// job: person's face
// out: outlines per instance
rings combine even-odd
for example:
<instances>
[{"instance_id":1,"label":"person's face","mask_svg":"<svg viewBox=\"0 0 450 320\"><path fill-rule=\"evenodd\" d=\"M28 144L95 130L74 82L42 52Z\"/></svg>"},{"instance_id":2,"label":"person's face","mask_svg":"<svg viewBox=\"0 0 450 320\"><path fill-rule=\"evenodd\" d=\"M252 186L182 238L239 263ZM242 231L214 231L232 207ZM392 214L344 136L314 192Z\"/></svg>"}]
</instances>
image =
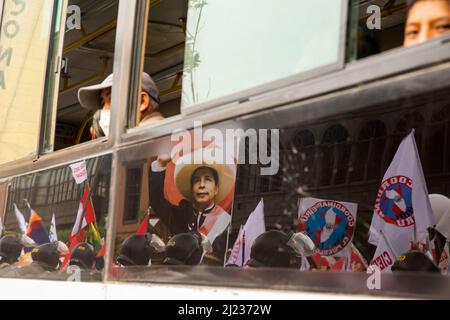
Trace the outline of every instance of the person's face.
<instances>
[{"instance_id":1,"label":"person's face","mask_svg":"<svg viewBox=\"0 0 450 320\"><path fill-rule=\"evenodd\" d=\"M422 43L433 38L450 32L450 0L418 0L409 11L405 29L405 35L404 46L407 47Z\"/></svg>"},{"instance_id":2,"label":"person's face","mask_svg":"<svg viewBox=\"0 0 450 320\"><path fill-rule=\"evenodd\" d=\"M100 93L100 95L102 107L103 110L109 110L111 107L111 89L109 88L105 89L103 89Z\"/></svg>"},{"instance_id":3,"label":"person's face","mask_svg":"<svg viewBox=\"0 0 450 320\"><path fill-rule=\"evenodd\" d=\"M205 209L214 202L214 200L218 193L218 186L215 181L212 170L208 168L200 168L194 172L192 179L192 199L195 205L200 209Z\"/></svg>"}]
</instances>

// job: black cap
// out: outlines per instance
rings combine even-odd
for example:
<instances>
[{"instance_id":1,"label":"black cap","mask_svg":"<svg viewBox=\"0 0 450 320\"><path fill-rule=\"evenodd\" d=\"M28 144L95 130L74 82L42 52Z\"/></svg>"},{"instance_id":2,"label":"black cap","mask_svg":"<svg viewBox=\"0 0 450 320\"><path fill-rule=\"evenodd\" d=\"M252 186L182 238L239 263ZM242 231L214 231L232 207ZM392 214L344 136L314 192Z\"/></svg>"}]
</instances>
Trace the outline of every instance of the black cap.
<instances>
[{"instance_id":1,"label":"black cap","mask_svg":"<svg viewBox=\"0 0 450 320\"><path fill-rule=\"evenodd\" d=\"M60 264L60 259L59 261L60 253L58 250L58 242L53 242L55 243L50 243L44 244L34 249L31 254L33 261L37 263L47 271L56 271Z\"/></svg>"},{"instance_id":2,"label":"black cap","mask_svg":"<svg viewBox=\"0 0 450 320\"><path fill-rule=\"evenodd\" d=\"M70 261L70 265L74 265L80 267L81 269L90 270L92 269L96 261L96 256L93 246L88 243L79 243L73 249Z\"/></svg>"},{"instance_id":3,"label":"black cap","mask_svg":"<svg viewBox=\"0 0 450 320\"><path fill-rule=\"evenodd\" d=\"M154 248L151 244L151 234L147 234L145 235L133 235L127 238L122 244L119 255L117 259L117 262L124 266L148 266L151 256L154 252Z\"/></svg>"},{"instance_id":4,"label":"black cap","mask_svg":"<svg viewBox=\"0 0 450 320\"><path fill-rule=\"evenodd\" d=\"M12 264L16 262L19 258L23 249L23 245L20 242L17 237L13 236L4 236L0 241L0 252L1 262L6 262L4 263Z\"/></svg>"},{"instance_id":5,"label":"black cap","mask_svg":"<svg viewBox=\"0 0 450 320\"><path fill-rule=\"evenodd\" d=\"M391 269L394 272L400 271L409 272L429 272L440 273L439 269L429 257L424 253L420 251L415 250L411 250L398 257Z\"/></svg>"},{"instance_id":6,"label":"black cap","mask_svg":"<svg viewBox=\"0 0 450 320\"><path fill-rule=\"evenodd\" d=\"M247 264L248 266L253 267L289 268L291 264L291 258L294 253L292 248L287 245L290 237L283 232L276 230L272 230L264 233L257 237L251 248L250 259Z\"/></svg>"},{"instance_id":7,"label":"black cap","mask_svg":"<svg viewBox=\"0 0 450 320\"><path fill-rule=\"evenodd\" d=\"M203 255L203 249L201 243L203 238L196 232L192 232L190 233L184 233L176 235L170 239L166 246L166 257L163 264L168 265L197 265L201 263Z\"/></svg>"}]
</instances>

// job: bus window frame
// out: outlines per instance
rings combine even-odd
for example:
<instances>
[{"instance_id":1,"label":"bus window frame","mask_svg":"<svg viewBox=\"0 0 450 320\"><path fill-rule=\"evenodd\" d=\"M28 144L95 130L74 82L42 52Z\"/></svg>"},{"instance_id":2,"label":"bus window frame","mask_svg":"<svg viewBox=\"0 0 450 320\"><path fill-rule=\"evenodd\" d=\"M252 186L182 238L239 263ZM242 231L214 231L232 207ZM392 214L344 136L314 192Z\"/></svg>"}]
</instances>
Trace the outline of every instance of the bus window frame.
<instances>
[{"instance_id":1,"label":"bus window frame","mask_svg":"<svg viewBox=\"0 0 450 320\"><path fill-rule=\"evenodd\" d=\"M3 12L4 4L5 0L0 0L0 31L2 28Z\"/></svg>"}]
</instances>

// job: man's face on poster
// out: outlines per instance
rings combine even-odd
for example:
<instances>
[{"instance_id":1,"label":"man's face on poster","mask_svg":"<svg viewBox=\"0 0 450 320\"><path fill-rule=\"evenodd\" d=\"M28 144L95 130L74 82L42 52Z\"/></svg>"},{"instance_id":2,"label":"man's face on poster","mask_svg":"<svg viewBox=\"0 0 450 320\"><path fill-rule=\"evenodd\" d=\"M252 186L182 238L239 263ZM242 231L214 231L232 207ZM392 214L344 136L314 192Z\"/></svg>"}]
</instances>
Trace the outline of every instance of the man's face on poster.
<instances>
[{"instance_id":1,"label":"man's face on poster","mask_svg":"<svg viewBox=\"0 0 450 320\"><path fill-rule=\"evenodd\" d=\"M198 169L193 173L191 181L192 199L195 205L200 209L205 209L213 203L218 193L218 185L216 180L212 169L205 167L203 167Z\"/></svg>"}]
</instances>

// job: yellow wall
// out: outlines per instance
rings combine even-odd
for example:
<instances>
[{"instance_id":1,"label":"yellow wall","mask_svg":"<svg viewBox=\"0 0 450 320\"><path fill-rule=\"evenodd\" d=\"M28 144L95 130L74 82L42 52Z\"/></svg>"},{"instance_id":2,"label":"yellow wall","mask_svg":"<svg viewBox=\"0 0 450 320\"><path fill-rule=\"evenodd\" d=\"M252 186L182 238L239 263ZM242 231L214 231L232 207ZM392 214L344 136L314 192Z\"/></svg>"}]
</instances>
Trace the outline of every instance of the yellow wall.
<instances>
[{"instance_id":1,"label":"yellow wall","mask_svg":"<svg viewBox=\"0 0 450 320\"><path fill-rule=\"evenodd\" d=\"M53 5L53 0L43 0L23 1L25 7L21 6L20 1L6 0L5 4L0 37L0 164L31 155L35 153L38 141L45 75L47 64L47 54L49 46L49 39ZM9 55L5 54L9 48L13 49L8 66ZM10 36L16 30L15 26L19 26L19 30L16 36ZM2 84L2 75L4 80Z\"/></svg>"}]
</instances>

